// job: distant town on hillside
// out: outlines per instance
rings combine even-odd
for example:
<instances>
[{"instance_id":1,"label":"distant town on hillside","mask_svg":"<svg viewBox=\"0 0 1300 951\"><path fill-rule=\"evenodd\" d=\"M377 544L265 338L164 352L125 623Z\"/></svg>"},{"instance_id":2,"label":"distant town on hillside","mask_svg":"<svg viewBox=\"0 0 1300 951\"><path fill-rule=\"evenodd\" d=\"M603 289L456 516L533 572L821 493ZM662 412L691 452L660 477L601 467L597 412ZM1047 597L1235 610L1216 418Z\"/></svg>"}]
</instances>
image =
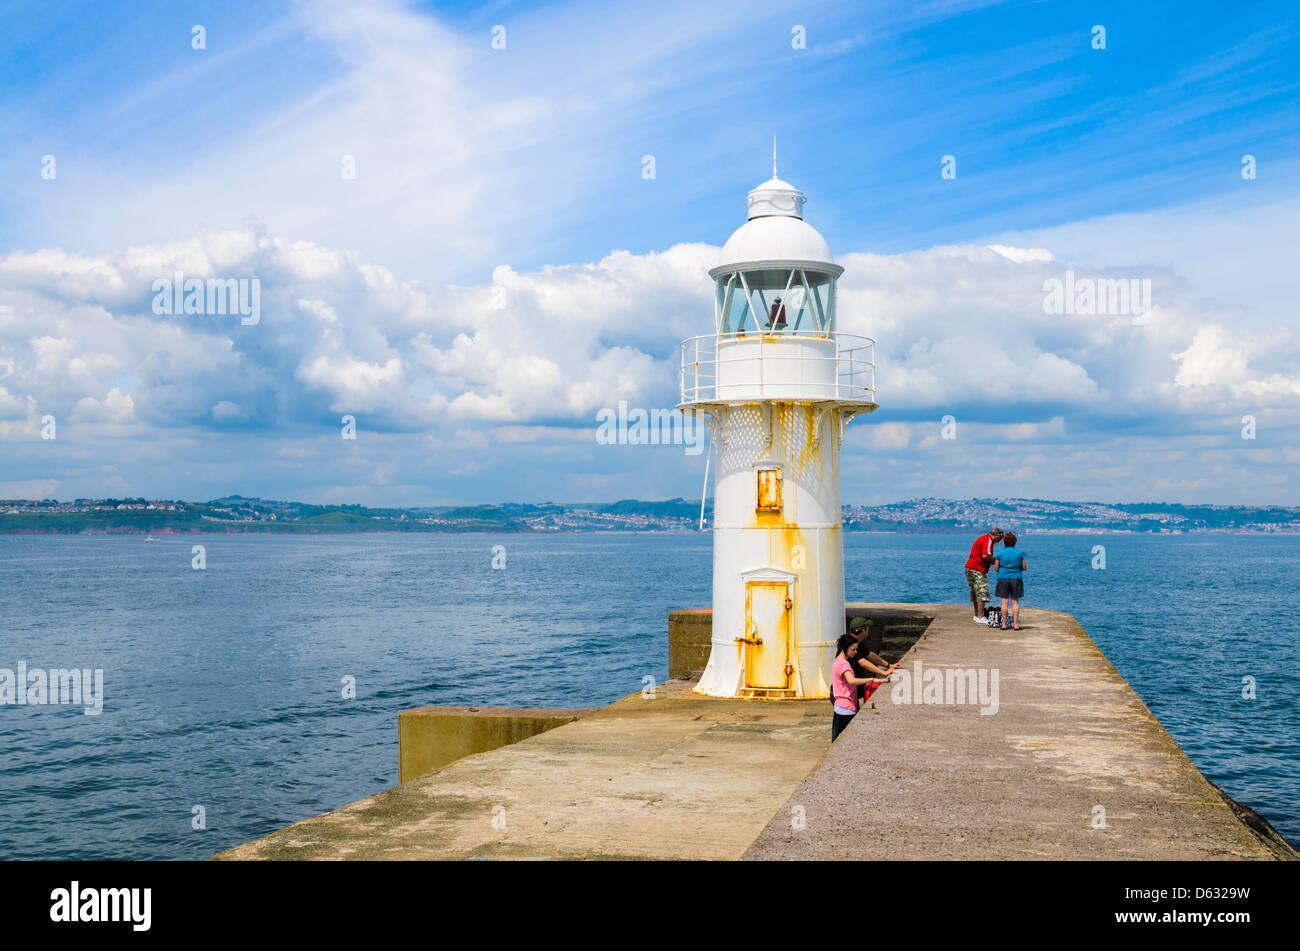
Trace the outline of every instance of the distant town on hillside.
<instances>
[{"instance_id":1,"label":"distant town on hillside","mask_svg":"<svg viewBox=\"0 0 1300 951\"><path fill-rule=\"evenodd\" d=\"M322 505L232 496L205 502L142 499L0 500L0 534L330 533L377 532L678 532L699 530L700 502L680 498L661 501L626 500L609 503L521 503L403 508L372 508L355 505ZM1031 499L974 499L961 501L926 498L875 506L845 505L842 512L845 531L916 533L968 532L995 524L1016 531L1092 533L1186 533L1191 532L1300 533L1300 508L1162 503L1065 502ZM705 504L706 526L712 505Z\"/></svg>"}]
</instances>

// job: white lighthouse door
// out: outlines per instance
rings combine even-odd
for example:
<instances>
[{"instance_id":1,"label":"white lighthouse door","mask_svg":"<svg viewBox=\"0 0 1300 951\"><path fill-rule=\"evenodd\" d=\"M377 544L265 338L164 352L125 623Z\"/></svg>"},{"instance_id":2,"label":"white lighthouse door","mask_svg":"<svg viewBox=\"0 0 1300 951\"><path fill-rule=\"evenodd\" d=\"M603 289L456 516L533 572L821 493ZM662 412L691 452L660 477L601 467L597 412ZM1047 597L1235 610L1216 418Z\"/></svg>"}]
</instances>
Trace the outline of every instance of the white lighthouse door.
<instances>
[{"instance_id":1,"label":"white lighthouse door","mask_svg":"<svg viewBox=\"0 0 1300 951\"><path fill-rule=\"evenodd\" d=\"M745 687L762 689L787 689L790 685L791 627L790 623L792 603L790 596L790 586L787 582L749 581L746 588Z\"/></svg>"}]
</instances>

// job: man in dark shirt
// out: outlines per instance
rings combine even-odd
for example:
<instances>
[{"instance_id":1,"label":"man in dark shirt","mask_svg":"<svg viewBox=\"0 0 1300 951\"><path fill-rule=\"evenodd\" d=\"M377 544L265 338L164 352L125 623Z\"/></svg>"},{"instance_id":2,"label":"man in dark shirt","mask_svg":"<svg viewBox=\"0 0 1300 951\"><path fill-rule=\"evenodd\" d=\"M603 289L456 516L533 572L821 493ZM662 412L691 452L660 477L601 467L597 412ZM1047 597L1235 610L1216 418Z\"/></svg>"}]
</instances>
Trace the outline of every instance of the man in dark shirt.
<instances>
[{"instance_id":1,"label":"man in dark shirt","mask_svg":"<svg viewBox=\"0 0 1300 951\"><path fill-rule=\"evenodd\" d=\"M854 617L849 623L848 632L858 639L857 657L850 659L857 677L875 677L888 678L891 672L902 665L890 664L871 649L871 620L861 617ZM867 685L861 683L858 687L858 696L859 702L863 701ZM879 639L875 639L877 647Z\"/></svg>"}]
</instances>

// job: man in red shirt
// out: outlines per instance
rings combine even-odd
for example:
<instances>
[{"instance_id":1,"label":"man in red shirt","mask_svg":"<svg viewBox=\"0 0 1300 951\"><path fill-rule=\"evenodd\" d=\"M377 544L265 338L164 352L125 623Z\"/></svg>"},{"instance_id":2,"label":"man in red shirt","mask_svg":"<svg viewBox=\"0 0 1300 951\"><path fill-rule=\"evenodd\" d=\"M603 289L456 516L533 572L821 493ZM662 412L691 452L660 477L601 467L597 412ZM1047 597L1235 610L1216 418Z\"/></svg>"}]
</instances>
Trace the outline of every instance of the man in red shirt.
<instances>
[{"instance_id":1,"label":"man in red shirt","mask_svg":"<svg viewBox=\"0 0 1300 951\"><path fill-rule=\"evenodd\" d=\"M965 564L965 574L974 610L974 622L985 624L985 608L990 596L987 573L995 559L993 552L994 547L1003 537L1003 531L995 526L986 534L979 537L971 547L970 554Z\"/></svg>"}]
</instances>

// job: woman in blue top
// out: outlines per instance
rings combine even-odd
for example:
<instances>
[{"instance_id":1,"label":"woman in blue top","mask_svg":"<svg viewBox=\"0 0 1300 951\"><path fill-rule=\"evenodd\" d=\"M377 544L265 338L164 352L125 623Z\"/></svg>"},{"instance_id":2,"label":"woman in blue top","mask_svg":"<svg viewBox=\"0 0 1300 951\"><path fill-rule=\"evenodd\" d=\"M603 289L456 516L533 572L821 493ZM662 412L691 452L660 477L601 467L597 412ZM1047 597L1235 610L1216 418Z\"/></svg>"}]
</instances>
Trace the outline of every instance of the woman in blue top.
<instances>
[{"instance_id":1,"label":"woman in blue top","mask_svg":"<svg viewBox=\"0 0 1300 951\"><path fill-rule=\"evenodd\" d=\"M997 579L995 595L1001 599L1002 609L1001 630L1007 630L1008 600L1011 606L1011 616L1015 630L1021 630L1018 622L1020 601L1023 596L1023 577L1027 567L1027 561L1023 551L1017 547L1018 540L1016 534L1008 532L1004 537L1004 548L996 553L994 565L997 572Z\"/></svg>"}]
</instances>

